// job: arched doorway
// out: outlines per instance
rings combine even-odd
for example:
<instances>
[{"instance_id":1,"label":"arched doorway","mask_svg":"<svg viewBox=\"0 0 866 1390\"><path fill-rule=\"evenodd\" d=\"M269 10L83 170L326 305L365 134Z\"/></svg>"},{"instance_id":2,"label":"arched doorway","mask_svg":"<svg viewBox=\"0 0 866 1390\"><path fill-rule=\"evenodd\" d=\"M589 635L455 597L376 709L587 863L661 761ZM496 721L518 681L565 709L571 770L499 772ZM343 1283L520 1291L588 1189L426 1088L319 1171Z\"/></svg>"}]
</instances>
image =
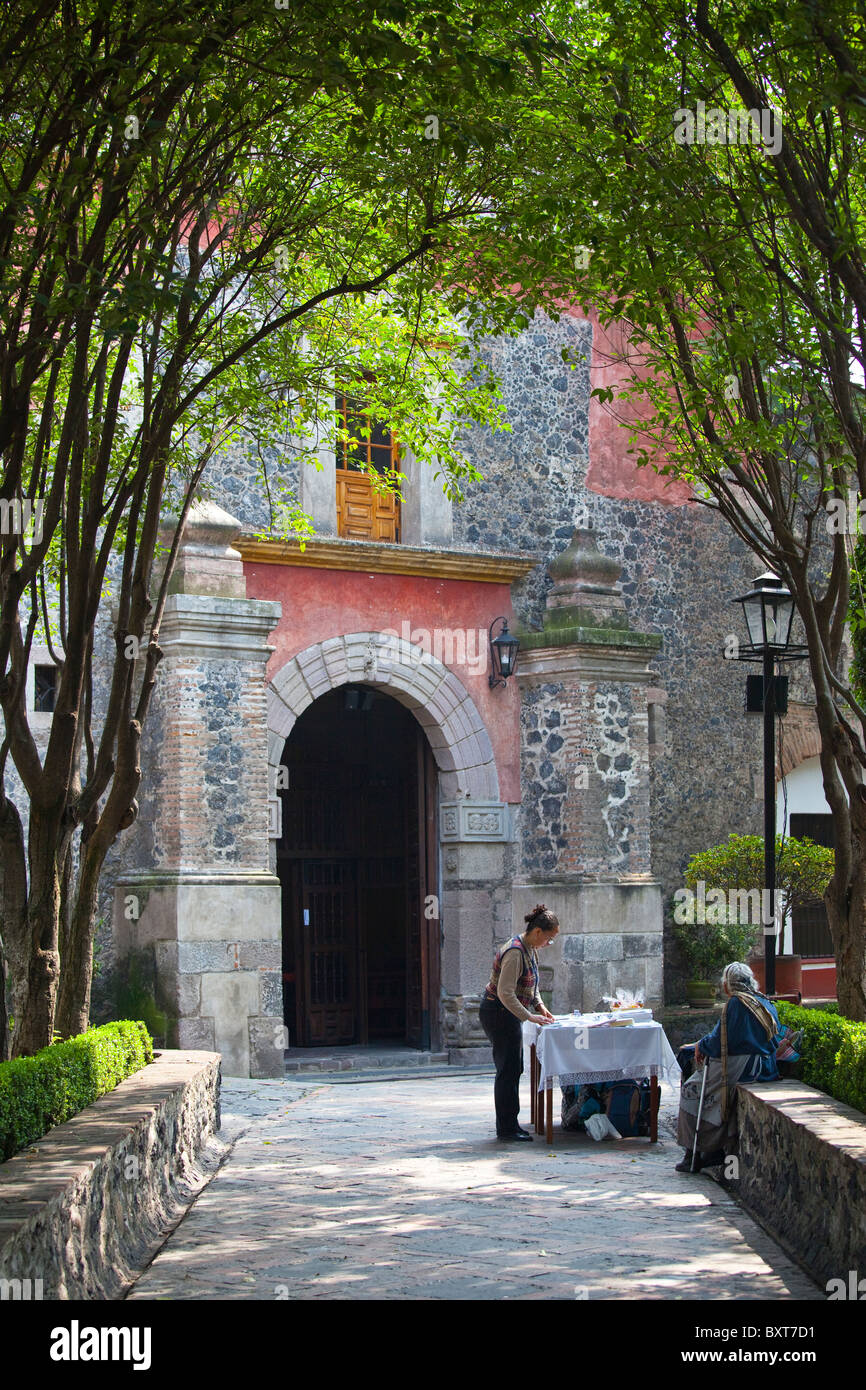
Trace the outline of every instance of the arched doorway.
<instances>
[{"instance_id":1,"label":"arched doorway","mask_svg":"<svg viewBox=\"0 0 866 1390\"><path fill-rule=\"evenodd\" d=\"M278 789L282 802L282 835L277 844L277 870L282 886L284 1016L291 1046L312 1047L388 1042L427 1049L438 1045L439 938L436 814L436 769L427 739L411 712L382 690L361 684L340 687L316 699L297 719L284 745L281 761L289 784Z\"/></svg>"}]
</instances>

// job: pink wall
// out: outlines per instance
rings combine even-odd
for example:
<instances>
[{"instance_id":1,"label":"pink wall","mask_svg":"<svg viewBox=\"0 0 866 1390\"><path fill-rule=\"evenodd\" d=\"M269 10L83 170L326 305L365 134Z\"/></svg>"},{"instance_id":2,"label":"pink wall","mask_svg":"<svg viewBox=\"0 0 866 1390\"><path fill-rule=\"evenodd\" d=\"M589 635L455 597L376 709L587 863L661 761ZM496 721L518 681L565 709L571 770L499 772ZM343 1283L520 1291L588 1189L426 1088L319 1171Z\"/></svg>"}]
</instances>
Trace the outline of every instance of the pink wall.
<instances>
[{"instance_id":1,"label":"pink wall","mask_svg":"<svg viewBox=\"0 0 866 1390\"><path fill-rule=\"evenodd\" d=\"M266 672L270 678L289 660L308 647L334 637L357 632L392 630L403 636L403 622L410 623L410 632L426 628L433 642L434 630L464 633L467 661L449 666L470 695L488 731L497 765L502 801L520 801L519 734L519 694L514 680L491 691L488 684L487 631L492 620L504 615L511 625L512 610L509 584L268 564L251 561L244 564L248 598L281 601L284 614L269 640L275 647Z\"/></svg>"},{"instance_id":2,"label":"pink wall","mask_svg":"<svg viewBox=\"0 0 866 1390\"><path fill-rule=\"evenodd\" d=\"M586 483L590 490L609 497L679 506L687 503L692 495L689 485L658 474L652 466L638 468L629 453L629 430L620 420L639 420L638 403L614 401L608 405L591 398L589 410L589 465ZM624 330L614 325L607 329L600 326L596 313L589 316L593 327L593 346L590 373L590 389L609 387L615 390L623 384L630 370L625 363L628 352L634 359L635 349L630 347ZM570 307L565 312L573 318L582 319L586 317L577 307ZM656 461L664 463L664 455L660 452Z\"/></svg>"}]
</instances>

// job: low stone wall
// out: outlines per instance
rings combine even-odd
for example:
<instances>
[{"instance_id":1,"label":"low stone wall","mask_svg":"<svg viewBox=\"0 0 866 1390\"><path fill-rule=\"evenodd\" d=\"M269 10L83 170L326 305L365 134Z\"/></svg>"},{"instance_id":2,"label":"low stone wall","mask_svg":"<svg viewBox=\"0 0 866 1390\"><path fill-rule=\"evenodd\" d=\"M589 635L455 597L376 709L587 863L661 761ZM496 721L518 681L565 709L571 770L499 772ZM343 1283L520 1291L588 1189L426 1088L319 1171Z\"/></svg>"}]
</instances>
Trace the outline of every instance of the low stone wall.
<instances>
[{"instance_id":1,"label":"low stone wall","mask_svg":"<svg viewBox=\"0 0 866 1390\"><path fill-rule=\"evenodd\" d=\"M866 1275L866 1115L798 1081L740 1085L738 1089L739 1177L732 1185L747 1208L794 1259L804 1266L821 1286L836 1278L848 1287L850 1271L856 1271L858 1279Z\"/></svg>"},{"instance_id":2,"label":"low stone wall","mask_svg":"<svg viewBox=\"0 0 866 1390\"><path fill-rule=\"evenodd\" d=\"M167 1051L72 1119L50 1131L35 1144L0 1165L0 1282L0 1297L99 1300L119 1298L178 1221L217 1164L224 1148L214 1137L220 1121L219 1100L220 1056L216 1053Z\"/></svg>"}]
</instances>

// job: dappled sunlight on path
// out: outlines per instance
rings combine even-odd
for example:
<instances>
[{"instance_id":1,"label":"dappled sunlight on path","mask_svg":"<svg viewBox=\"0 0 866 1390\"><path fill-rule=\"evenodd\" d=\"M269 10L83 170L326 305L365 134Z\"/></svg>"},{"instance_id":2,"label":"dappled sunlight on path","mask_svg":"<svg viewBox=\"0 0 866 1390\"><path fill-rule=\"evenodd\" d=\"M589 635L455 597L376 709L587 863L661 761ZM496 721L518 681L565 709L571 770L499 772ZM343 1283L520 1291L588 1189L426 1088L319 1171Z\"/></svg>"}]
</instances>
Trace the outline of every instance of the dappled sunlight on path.
<instances>
[{"instance_id":1,"label":"dappled sunlight on path","mask_svg":"<svg viewBox=\"0 0 866 1390\"><path fill-rule=\"evenodd\" d=\"M759 1299L822 1298L822 1294L710 1178L673 1172L680 1153L663 1124L658 1146L642 1140L596 1143L582 1135L557 1135L553 1150L542 1142L502 1146L492 1136L492 1078L457 1074L452 1077L310 1087L294 1082L228 1082L223 1099L226 1130L240 1134L230 1157L135 1286L132 1299Z\"/></svg>"}]
</instances>

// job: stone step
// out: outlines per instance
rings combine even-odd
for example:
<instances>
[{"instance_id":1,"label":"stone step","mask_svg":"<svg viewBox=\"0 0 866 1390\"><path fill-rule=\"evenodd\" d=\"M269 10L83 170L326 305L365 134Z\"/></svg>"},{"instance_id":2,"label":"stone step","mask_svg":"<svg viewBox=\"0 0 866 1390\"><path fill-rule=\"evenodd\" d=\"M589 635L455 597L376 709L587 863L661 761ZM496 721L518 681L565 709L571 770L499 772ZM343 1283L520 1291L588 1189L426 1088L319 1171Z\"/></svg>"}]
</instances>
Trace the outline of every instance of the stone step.
<instances>
[{"instance_id":1,"label":"stone step","mask_svg":"<svg viewBox=\"0 0 866 1390\"><path fill-rule=\"evenodd\" d=\"M414 1050L356 1049L350 1051L338 1048L326 1053L303 1049L290 1049L285 1054L285 1066L287 1075L298 1076L341 1073L346 1071L367 1073L381 1070L412 1070L424 1068L448 1066L448 1052L423 1052Z\"/></svg>"}]
</instances>

